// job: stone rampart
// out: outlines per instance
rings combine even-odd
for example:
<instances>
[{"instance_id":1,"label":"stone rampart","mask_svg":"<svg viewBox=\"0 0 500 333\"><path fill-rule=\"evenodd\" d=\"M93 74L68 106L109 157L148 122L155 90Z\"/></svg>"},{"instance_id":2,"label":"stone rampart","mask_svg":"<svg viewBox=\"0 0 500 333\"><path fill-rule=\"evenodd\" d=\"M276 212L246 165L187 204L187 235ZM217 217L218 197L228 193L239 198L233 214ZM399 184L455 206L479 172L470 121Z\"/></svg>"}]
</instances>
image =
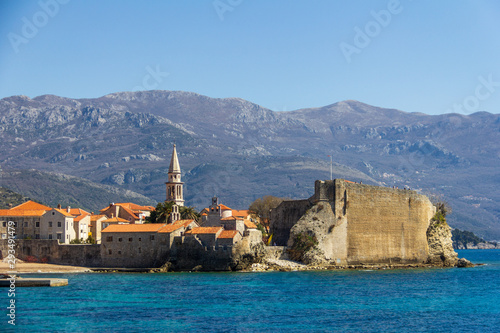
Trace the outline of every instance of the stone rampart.
<instances>
[{"instance_id":1,"label":"stone rampart","mask_svg":"<svg viewBox=\"0 0 500 333\"><path fill-rule=\"evenodd\" d=\"M338 179L331 181L315 181L315 194L307 200L287 201L272 212L271 228L274 239L278 245L287 245L293 248L296 239L304 239L305 234L317 243L311 253L302 257L309 263L317 263L339 265L354 264L406 264L426 262L429 252L426 232L435 209L427 197L414 191L359 184Z\"/></svg>"},{"instance_id":2,"label":"stone rampart","mask_svg":"<svg viewBox=\"0 0 500 333\"><path fill-rule=\"evenodd\" d=\"M95 244L59 244L58 240L23 240L17 239L15 242L15 257L25 261L45 262L55 264L61 264L77 266L92 267L101 267L100 246ZM8 240L0 240L0 247L1 255L5 258L8 254Z\"/></svg>"},{"instance_id":3,"label":"stone rampart","mask_svg":"<svg viewBox=\"0 0 500 333\"><path fill-rule=\"evenodd\" d=\"M312 201L308 199L303 200L285 200L276 208L271 211L271 233L273 236L272 243L279 246L286 246L290 235L290 230L312 205Z\"/></svg>"},{"instance_id":4,"label":"stone rampart","mask_svg":"<svg viewBox=\"0 0 500 333\"><path fill-rule=\"evenodd\" d=\"M430 220L435 212L435 208L426 196L418 194L414 191L389 188L343 182L336 182L337 192L345 196L336 201L336 211L345 212L345 217L347 221L347 258L349 264L372 263L422 263L426 261L429 252L426 233Z\"/></svg>"}]
</instances>

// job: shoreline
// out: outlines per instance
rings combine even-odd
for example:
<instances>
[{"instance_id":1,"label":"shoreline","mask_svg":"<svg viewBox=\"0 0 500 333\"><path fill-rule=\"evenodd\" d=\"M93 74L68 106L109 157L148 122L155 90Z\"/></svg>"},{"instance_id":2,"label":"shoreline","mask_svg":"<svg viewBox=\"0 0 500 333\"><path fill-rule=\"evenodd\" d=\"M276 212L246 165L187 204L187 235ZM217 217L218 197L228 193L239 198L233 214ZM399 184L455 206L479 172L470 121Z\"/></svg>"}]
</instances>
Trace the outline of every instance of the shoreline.
<instances>
[{"instance_id":1,"label":"shoreline","mask_svg":"<svg viewBox=\"0 0 500 333\"><path fill-rule=\"evenodd\" d=\"M434 268L454 268L428 264L365 264L340 266L330 265L307 265L288 260L266 260L265 262L259 263L255 263L245 269L232 272L242 272L246 273L259 272L280 272L303 271L334 271L357 270L382 270ZM17 262L14 270L10 269L9 264L0 261L0 274L9 275L8 272L17 272L14 274L33 274L90 273L166 273L166 271L155 268L137 268L105 267L88 267L74 266L59 264ZM182 272L194 272L189 270L181 271L168 271L173 273ZM485 264L473 264L469 267L481 266ZM218 271L208 271L198 270L201 272L220 272ZM231 272L229 271L219 271L222 272Z\"/></svg>"}]
</instances>

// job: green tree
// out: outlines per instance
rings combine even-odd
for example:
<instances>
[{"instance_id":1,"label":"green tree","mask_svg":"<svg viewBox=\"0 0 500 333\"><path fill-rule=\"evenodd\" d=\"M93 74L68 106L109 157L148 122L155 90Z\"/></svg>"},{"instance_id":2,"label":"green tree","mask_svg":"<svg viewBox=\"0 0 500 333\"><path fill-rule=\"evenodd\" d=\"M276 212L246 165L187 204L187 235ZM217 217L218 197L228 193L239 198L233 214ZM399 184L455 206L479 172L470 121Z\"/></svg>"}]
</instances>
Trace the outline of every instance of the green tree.
<instances>
[{"instance_id":1,"label":"green tree","mask_svg":"<svg viewBox=\"0 0 500 333\"><path fill-rule=\"evenodd\" d=\"M181 219L192 219L198 222L200 217L200 215L194 207L189 207L181 206L180 209Z\"/></svg>"},{"instance_id":2,"label":"green tree","mask_svg":"<svg viewBox=\"0 0 500 333\"><path fill-rule=\"evenodd\" d=\"M159 203L158 203L154 211L151 212L150 216L146 217L146 219L145 223L164 223L168 222L168 219L172 211L172 207L174 204L174 202L161 202Z\"/></svg>"}]
</instances>

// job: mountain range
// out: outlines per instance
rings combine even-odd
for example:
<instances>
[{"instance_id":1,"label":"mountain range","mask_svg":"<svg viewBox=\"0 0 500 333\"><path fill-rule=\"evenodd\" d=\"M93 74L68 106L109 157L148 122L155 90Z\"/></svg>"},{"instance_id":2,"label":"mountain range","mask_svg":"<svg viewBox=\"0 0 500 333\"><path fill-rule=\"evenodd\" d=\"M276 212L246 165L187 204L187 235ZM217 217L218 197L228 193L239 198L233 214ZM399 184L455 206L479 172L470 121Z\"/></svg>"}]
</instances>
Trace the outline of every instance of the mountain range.
<instances>
[{"instance_id":1,"label":"mountain range","mask_svg":"<svg viewBox=\"0 0 500 333\"><path fill-rule=\"evenodd\" d=\"M0 165L3 170L0 185L35 199L42 191L29 188L41 185L31 177L46 173L56 184L63 175L74 176L65 180L73 184L85 181L130 191L132 197L158 201L165 201L165 185L172 145L176 143L182 170L187 204L200 209L209 205L211 196L217 195L223 203L236 209L247 208L252 201L265 195L305 199L313 193L314 179L330 179L330 157L333 162L333 177L377 185L407 187L449 202L453 210L448 220L451 226L471 231L488 240L500 240L500 177L498 170L500 155L500 115L489 113L429 115L371 106L357 101L343 101L322 107L283 112L276 112L239 98L212 98L191 92L173 91L116 92L96 99L75 99L46 95L31 99L25 96L12 96L0 100ZM103 195L91 202L91 191L83 191L72 199L89 209L97 205L95 200L106 201ZM65 186L59 186L55 193L64 192ZM75 198L79 195L87 196L86 200ZM68 192L75 192L75 186L70 186ZM11 176L22 171L23 177ZM102 207L114 200L110 198ZM64 195L57 200L64 202Z\"/></svg>"}]
</instances>

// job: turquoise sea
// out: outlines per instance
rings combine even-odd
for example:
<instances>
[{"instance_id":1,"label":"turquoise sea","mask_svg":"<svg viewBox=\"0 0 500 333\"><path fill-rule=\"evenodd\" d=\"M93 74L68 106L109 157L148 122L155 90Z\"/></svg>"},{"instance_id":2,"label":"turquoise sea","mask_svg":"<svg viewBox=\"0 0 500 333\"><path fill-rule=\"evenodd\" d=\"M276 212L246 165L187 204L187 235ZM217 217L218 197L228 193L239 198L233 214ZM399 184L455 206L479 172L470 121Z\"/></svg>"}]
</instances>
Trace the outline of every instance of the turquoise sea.
<instances>
[{"instance_id":1,"label":"turquoise sea","mask_svg":"<svg viewBox=\"0 0 500 333\"><path fill-rule=\"evenodd\" d=\"M377 332L500 332L500 250L459 250L459 256L486 265L473 268L334 271L308 272L210 273L114 274L109 273L73 274L51 274L51 276L70 279L68 287L38 288L17 288L16 293L16 328L8 324L7 309L9 299L6 288L0 289L0 302L4 313L0 326L1 332L189 332L330 332L334 331Z\"/></svg>"}]
</instances>

